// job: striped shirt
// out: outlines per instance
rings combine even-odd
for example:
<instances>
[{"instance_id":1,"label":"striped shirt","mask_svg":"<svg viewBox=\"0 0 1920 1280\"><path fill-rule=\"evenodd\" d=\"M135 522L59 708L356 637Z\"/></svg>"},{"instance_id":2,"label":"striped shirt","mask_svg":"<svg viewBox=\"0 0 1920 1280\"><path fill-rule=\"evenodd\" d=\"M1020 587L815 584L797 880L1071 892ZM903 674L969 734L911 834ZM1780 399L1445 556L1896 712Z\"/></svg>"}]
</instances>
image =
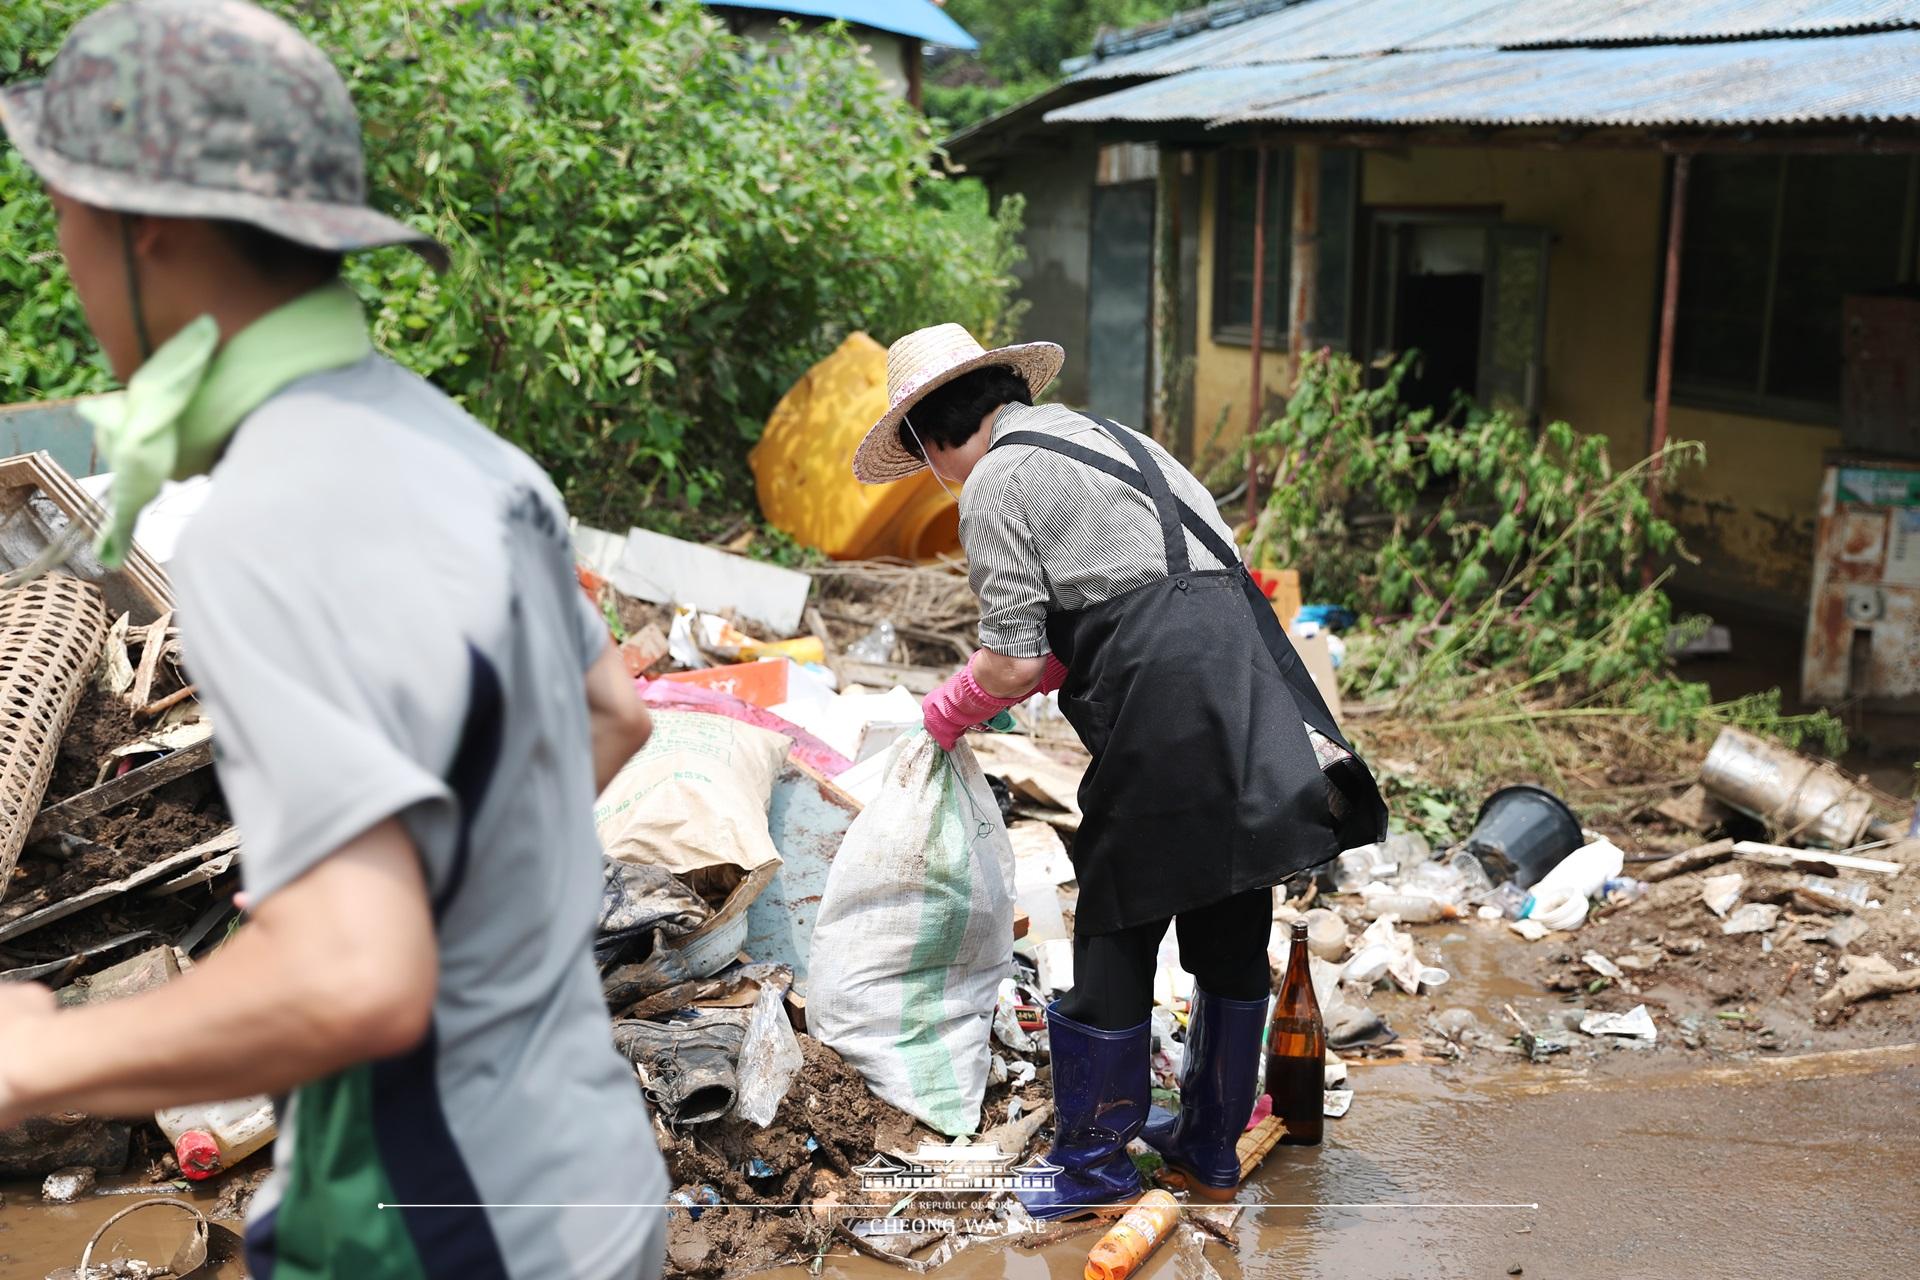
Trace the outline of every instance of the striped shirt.
<instances>
[{"instance_id":1,"label":"striped shirt","mask_svg":"<svg viewBox=\"0 0 1920 1280\"><path fill-rule=\"evenodd\" d=\"M1050 611L1080 611L1170 575L1160 524L1151 499L1122 480L1048 449L1016 444L994 448L975 466L960 496L960 536L969 559L971 584L981 606L980 644L1008 657L1037 658L1050 651L1044 627ZM1034 432L1059 438L1133 466L1125 450L1096 422L1060 404L1029 406L1009 404L991 426L995 442L1012 431ZM1164 473L1173 495L1206 519L1229 545L1233 539L1206 487L1155 442L1135 432ZM1193 571L1228 568L1184 529Z\"/></svg>"}]
</instances>

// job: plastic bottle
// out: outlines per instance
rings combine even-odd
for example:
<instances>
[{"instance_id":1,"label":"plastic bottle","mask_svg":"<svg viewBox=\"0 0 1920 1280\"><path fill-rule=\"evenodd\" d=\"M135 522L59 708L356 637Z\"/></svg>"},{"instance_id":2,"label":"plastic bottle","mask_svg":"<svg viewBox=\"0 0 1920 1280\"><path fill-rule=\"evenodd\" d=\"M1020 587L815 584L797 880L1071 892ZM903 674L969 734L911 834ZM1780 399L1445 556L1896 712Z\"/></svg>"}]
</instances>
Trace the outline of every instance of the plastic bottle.
<instances>
[{"instance_id":1,"label":"plastic bottle","mask_svg":"<svg viewBox=\"0 0 1920 1280\"><path fill-rule=\"evenodd\" d=\"M1370 886L1364 897L1364 913L1372 920L1391 914L1404 923L1426 923L1460 918L1462 913L1456 903L1423 892L1401 892L1391 887L1383 886Z\"/></svg>"},{"instance_id":2,"label":"plastic bottle","mask_svg":"<svg viewBox=\"0 0 1920 1280\"><path fill-rule=\"evenodd\" d=\"M1181 1213L1179 1202L1168 1192L1156 1189L1148 1192L1103 1236L1090 1252L1084 1271L1084 1280L1123 1280L1135 1273L1178 1223Z\"/></svg>"},{"instance_id":3,"label":"plastic bottle","mask_svg":"<svg viewBox=\"0 0 1920 1280\"><path fill-rule=\"evenodd\" d=\"M231 1167L272 1142L276 1135L276 1120L271 1100L261 1095L232 1101L199 1104L161 1110L155 1116L157 1125L172 1144L182 1175L190 1180L203 1180Z\"/></svg>"}]
</instances>

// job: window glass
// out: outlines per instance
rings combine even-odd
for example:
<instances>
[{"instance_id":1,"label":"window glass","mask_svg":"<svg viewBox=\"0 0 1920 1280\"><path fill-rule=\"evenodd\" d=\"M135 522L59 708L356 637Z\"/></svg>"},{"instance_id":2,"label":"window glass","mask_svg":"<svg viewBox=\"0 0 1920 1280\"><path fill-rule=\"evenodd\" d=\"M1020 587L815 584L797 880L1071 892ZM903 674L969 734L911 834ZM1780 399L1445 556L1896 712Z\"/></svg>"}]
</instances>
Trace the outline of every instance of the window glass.
<instances>
[{"instance_id":1,"label":"window glass","mask_svg":"<svg viewBox=\"0 0 1920 1280\"><path fill-rule=\"evenodd\" d=\"M1788 158L1782 204L1778 273L1773 304L1765 391L1771 395L1838 404L1842 366L1842 300L1847 294L1879 291L1895 283L1901 266L1900 241L1907 194L1907 161L1873 156L1795 156Z\"/></svg>"},{"instance_id":2,"label":"window glass","mask_svg":"<svg viewBox=\"0 0 1920 1280\"><path fill-rule=\"evenodd\" d=\"M1251 327L1253 286L1254 217L1257 200L1256 151L1247 149L1223 153L1219 160L1217 251L1219 265L1215 291L1214 322L1216 330L1245 330ZM1286 148L1268 148L1265 245L1266 271L1263 287L1263 342L1285 346L1284 301L1289 294L1290 154Z\"/></svg>"},{"instance_id":3,"label":"window glass","mask_svg":"<svg viewBox=\"0 0 1920 1280\"><path fill-rule=\"evenodd\" d=\"M1763 334L1767 272L1780 171L1780 157L1702 156L1691 161L1674 351L1675 384L1697 391L1753 394L1759 390L1758 372Z\"/></svg>"}]
</instances>

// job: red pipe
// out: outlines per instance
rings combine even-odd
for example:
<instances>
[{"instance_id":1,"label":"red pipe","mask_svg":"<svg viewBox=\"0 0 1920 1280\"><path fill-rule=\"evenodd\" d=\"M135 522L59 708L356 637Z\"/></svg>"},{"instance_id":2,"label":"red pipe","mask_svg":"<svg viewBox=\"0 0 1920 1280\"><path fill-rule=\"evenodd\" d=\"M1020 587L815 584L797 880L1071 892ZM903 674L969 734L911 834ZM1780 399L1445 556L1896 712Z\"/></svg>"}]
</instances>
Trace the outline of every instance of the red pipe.
<instances>
[{"instance_id":1,"label":"red pipe","mask_svg":"<svg viewBox=\"0 0 1920 1280\"><path fill-rule=\"evenodd\" d=\"M1262 379L1265 241L1267 196L1267 145L1261 142L1255 146L1256 172L1253 249L1254 263L1250 344L1251 352L1250 398L1248 414L1248 469L1245 519L1251 524L1257 517L1260 500L1260 479L1259 460L1253 441L1259 428L1263 397Z\"/></svg>"},{"instance_id":2,"label":"red pipe","mask_svg":"<svg viewBox=\"0 0 1920 1280\"><path fill-rule=\"evenodd\" d=\"M1653 412L1648 453L1653 460L1647 475L1648 498L1654 514L1659 514L1662 464L1660 459L1668 440L1674 349L1690 156L1682 154L1675 158L1672 176Z\"/></svg>"}]
</instances>

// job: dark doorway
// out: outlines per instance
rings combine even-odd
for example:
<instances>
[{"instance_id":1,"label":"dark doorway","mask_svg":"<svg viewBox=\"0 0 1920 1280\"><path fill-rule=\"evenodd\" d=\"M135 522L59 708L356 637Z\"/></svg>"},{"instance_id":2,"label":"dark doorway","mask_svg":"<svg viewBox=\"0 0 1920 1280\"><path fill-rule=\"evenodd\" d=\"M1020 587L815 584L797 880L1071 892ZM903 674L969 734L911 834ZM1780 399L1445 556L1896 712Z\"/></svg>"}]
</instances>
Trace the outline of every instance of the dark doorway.
<instances>
[{"instance_id":1,"label":"dark doorway","mask_svg":"<svg viewBox=\"0 0 1920 1280\"><path fill-rule=\"evenodd\" d=\"M1408 406L1446 412L1461 392L1485 405L1507 409L1530 419L1538 415L1543 371L1547 233L1540 229L1445 215L1374 214L1369 259L1367 354L1373 359L1417 350L1421 357L1402 388Z\"/></svg>"},{"instance_id":2,"label":"dark doorway","mask_svg":"<svg viewBox=\"0 0 1920 1280\"><path fill-rule=\"evenodd\" d=\"M1095 413L1146 431L1149 376L1151 279L1156 183L1145 181L1094 187L1092 202L1088 351L1089 406Z\"/></svg>"}]
</instances>

